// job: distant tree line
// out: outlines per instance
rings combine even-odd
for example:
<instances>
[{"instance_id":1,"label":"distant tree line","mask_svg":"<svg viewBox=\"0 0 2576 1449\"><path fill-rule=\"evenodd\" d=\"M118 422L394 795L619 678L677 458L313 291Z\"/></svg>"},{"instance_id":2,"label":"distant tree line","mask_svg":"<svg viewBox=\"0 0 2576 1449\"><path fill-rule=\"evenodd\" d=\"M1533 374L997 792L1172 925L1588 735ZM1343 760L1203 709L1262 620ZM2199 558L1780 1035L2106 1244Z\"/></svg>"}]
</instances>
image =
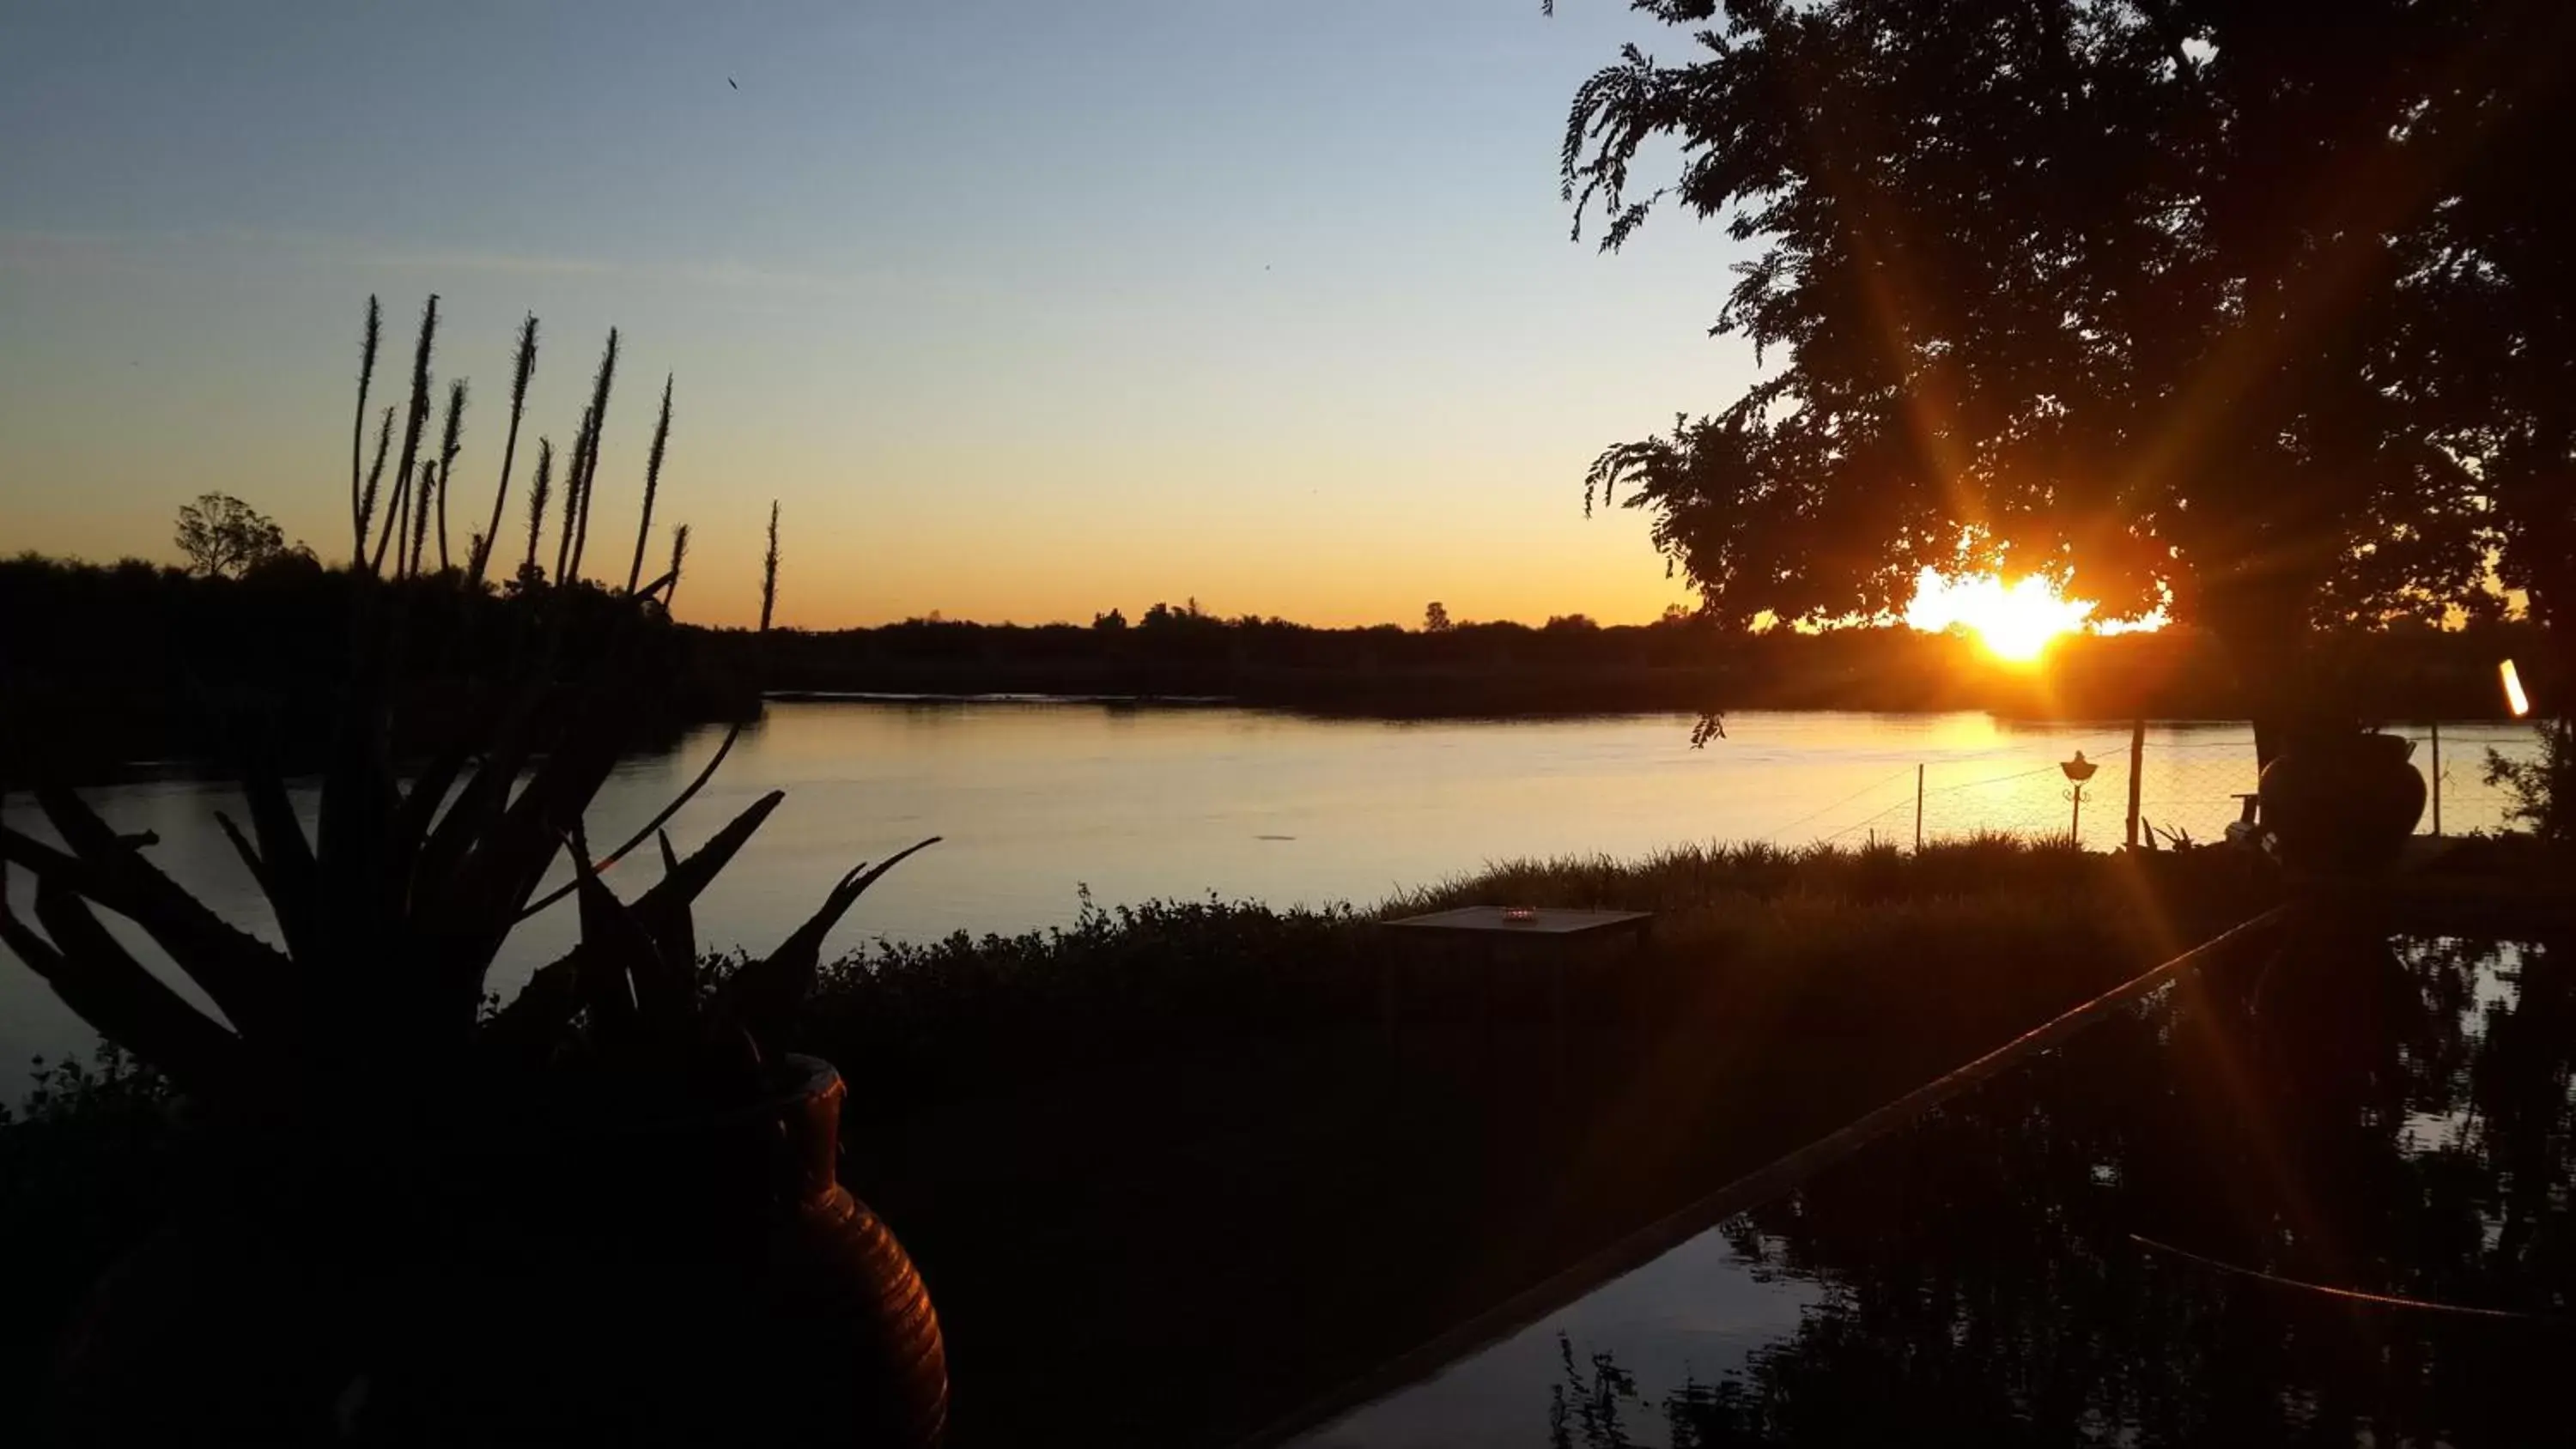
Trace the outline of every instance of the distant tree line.
<instances>
[{"instance_id":1,"label":"distant tree line","mask_svg":"<svg viewBox=\"0 0 2576 1449\"><path fill-rule=\"evenodd\" d=\"M2245 702L2211 637L2190 629L2060 639L2042 670L1997 663L1971 638L1892 626L1741 633L1677 609L1651 625L1603 625L1577 612L1533 624L1455 619L1427 609L1423 625L1323 628L1249 614L1223 618L1192 601L1102 612L1087 624L985 624L934 617L839 631L705 629L656 614L641 646L661 652L669 693L655 708L658 732L757 712L761 691L926 694L1014 693L1234 701L1252 705L1397 717L1779 708L1896 710L1983 709L2027 717L2244 717ZM283 548L232 574L133 560L103 566L28 555L0 562L0 618L44 624L0 631L0 741L92 778L140 760L222 757L251 743L292 756L320 748L295 721L331 718L326 705L351 666L349 620L359 590L405 594L412 606L397 657L376 661L403 681L422 731L488 706L472 681L527 654L548 600L570 600L568 629L608 628L610 592L586 581L561 592L542 579L462 591L450 576L386 579ZM2511 656L2544 688L2554 655L2537 625L2484 619L2454 630L2410 622L2315 635L2314 655L2379 719L2487 717L2500 712L2496 661Z\"/></svg>"},{"instance_id":2,"label":"distant tree line","mask_svg":"<svg viewBox=\"0 0 2576 1449\"><path fill-rule=\"evenodd\" d=\"M1454 620L1442 606L1427 607L1422 627L1319 628L1252 614L1223 618L1191 601L1153 604L1131 622L1122 609L1100 611L1089 624L989 625L931 617L842 632L778 631L765 643L765 676L777 691L1084 694L1168 698L1219 697L1251 704L1396 716L1783 708L1910 710L1972 708L2036 717L2244 717L2246 703L2225 656L2206 632L2187 629L2061 638L2040 670L1996 662L1973 637L1890 626L1742 633L1678 608L1651 625L1603 625L1579 613L1528 623ZM2508 656L2547 672L2549 651L2535 625L2479 619L2455 630L2409 621L2316 634L2310 643L2319 665L2380 719L2483 717L2501 712L2495 665Z\"/></svg>"},{"instance_id":3,"label":"distant tree line","mask_svg":"<svg viewBox=\"0 0 2576 1449\"><path fill-rule=\"evenodd\" d=\"M221 761L247 750L274 752L290 770L316 757L339 690L355 667L385 668L395 678L413 748L434 748L443 724L494 706L481 682L541 653L540 630L562 630L563 658L595 658L596 635L616 625L615 600L597 584L462 591L452 576L393 579L321 564L308 552L280 548L236 569L178 568L133 558L103 566L26 554L0 562L0 618L17 622L0 631L0 784L15 786L37 768L97 779L137 762L181 758ZM665 699L650 701L648 731L666 736L682 725L756 711L756 685L731 670L750 661L719 658L703 632L680 628L656 611L626 645L660 656L656 674L672 683ZM352 644L358 604L366 597L400 602L404 622L392 657L356 659Z\"/></svg>"}]
</instances>

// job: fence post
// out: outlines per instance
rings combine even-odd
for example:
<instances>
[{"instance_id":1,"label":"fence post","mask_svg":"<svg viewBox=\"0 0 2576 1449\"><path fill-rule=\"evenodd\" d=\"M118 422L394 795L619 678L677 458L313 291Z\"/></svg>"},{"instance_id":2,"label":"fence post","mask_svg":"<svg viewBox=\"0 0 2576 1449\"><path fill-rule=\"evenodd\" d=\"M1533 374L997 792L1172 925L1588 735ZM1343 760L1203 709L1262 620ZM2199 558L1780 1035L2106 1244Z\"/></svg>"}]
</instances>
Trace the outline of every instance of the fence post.
<instances>
[{"instance_id":1,"label":"fence post","mask_svg":"<svg viewBox=\"0 0 2576 1449\"><path fill-rule=\"evenodd\" d=\"M1914 851L1919 854L1922 844L1922 832L1925 764L1918 761L1914 830Z\"/></svg>"},{"instance_id":2,"label":"fence post","mask_svg":"<svg viewBox=\"0 0 2576 1449\"><path fill-rule=\"evenodd\" d=\"M2439 722L2436 718L2430 722L2431 760L2430 778L2431 794L2432 833L2436 837L2443 836L2442 809L2442 785Z\"/></svg>"},{"instance_id":3,"label":"fence post","mask_svg":"<svg viewBox=\"0 0 2576 1449\"><path fill-rule=\"evenodd\" d=\"M2134 851L2140 844L2143 747L2146 721L2141 717L2133 721L2129 755L2129 772L2127 798L2126 847Z\"/></svg>"}]
</instances>

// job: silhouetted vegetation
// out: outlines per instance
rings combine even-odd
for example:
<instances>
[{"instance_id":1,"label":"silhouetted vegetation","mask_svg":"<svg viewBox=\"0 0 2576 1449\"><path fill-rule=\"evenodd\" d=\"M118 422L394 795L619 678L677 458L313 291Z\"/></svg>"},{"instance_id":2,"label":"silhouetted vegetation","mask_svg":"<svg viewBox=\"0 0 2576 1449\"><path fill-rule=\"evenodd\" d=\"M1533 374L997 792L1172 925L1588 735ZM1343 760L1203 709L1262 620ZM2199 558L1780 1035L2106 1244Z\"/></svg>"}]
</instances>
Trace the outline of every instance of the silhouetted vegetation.
<instances>
[{"instance_id":1,"label":"silhouetted vegetation","mask_svg":"<svg viewBox=\"0 0 2576 1449\"><path fill-rule=\"evenodd\" d=\"M2513 760L2490 748L2485 758L2484 779L2489 786L2505 786L2512 802L2506 813L2506 820L2525 827L2542 839L2560 845L2576 843L2576 721L2562 719L2545 722L2540 730L2541 750L2536 760Z\"/></svg>"},{"instance_id":2,"label":"silhouetted vegetation","mask_svg":"<svg viewBox=\"0 0 2576 1449\"><path fill-rule=\"evenodd\" d=\"M34 928L0 895L0 940L94 1028L242 1126L308 1122L327 1107L343 1074L377 1073L401 1093L403 1113L427 1119L496 1088L555 1081L578 1062L617 1076L621 1098L651 1100L646 1066L702 1095L721 1078L738 1095L760 1079L758 1041L811 983L821 940L867 886L910 851L848 875L780 950L714 988L701 983L689 906L782 800L766 794L684 860L659 828L705 783L705 773L632 839L594 857L583 828L590 801L646 721L636 702L660 686L673 639L663 600L677 572L644 582L640 572L672 409L666 380L628 585L611 594L566 571L513 598L496 598L447 558L444 489L459 451L466 386L452 383L434 470L387 512L385 536L398 544L407 510L413 540L396 578L252 562L234 579L245 546L275 533L236 501L214 495L182 516L214 552L201 577L20 567L37 583L157 585L272 611L246 642L265 707L233 743L250 829L217 817L270 907L283 941L271 946L221 921L143 857L152 838L122 836L39 760L32 793L60 844L0 826L0 859L35 876ZM583 942L485 1021L484 976L501 944L528 915L577 894ZM388 681L408 674L434 683L446 711L430 758L407 777L396 770ZM300 718L327 742L313 830L291 808L272 728L278 718ZM170 992L101 927L93 908L128 917L202 990L220 1017ZM620 902L596 876L651 837L659 842L665 871L635 902ZM616 354L612 330L581 440L581 518L586 519ZM424 416L437 307L430 298L416 354L409 450ZM358 385L361 426L381 326L371 297ZM773 506L763 585L763 628L775 602L779 535ZM310 642L331 637L333 660L277 658L279 642ZM521 331L513 410L533 364L533 319ZM574 880L539 898L550 864L569 848ZM325 702L279 698L317 675L335 682ZM371 524L353 453L353 537ZM428 571L425 538L436 518L442 562Z\"/></svg>"},{"instance_id":3,"label":"silhouetted vegetation","mask_svg":"<svg viewBox=\"0 0 2576 1449\"><path fill-rule=\"evenodd\" d=\"M563 634L558 664L575 677L615 628L625 628L664 686L637 701L645 743L670 740L687 724L756 715L758 694L748 652L720 657L704 634L673 625L657 608L628 623L619 597L587 581L564 587L524 580L503 596L460 587L457 574L383 581L360 571L326 569L305 555L286 553L233 578L203 576L135 560L101 568L28 556L0 562L0 615L44 626L0 629L0 734L14 741L0 785L21 788L38 759L60 778L107 779L141 762L190 761L224 767L254 740L290 772L315 768L326 745L354 648L351 619L366 600L400 609L405 627L373 644L395 703L401 753L424 756L497 703L489 681L533 666L552 630Z\"/></svg>"},{"instance_id":4,"label":"silhouetted vegetation","mask_svg":"<svg viewBox=\"0 0 2576 1449\"><path fill-rule=\"evenodd\" d=\"M1680 28L1684 59L1659 61L1632 47L1577 92L1561 156L1566 196L1614 250L1668 199L1755 247L1715 320L1779 363L1721 411L1602 454L1586 497L1653 509L1658 542L1726 624L1867 616L1902 604L1920 567L2066 574L2117 617L2156 605L2215 632L2247 687L2264 691L2257 731L2326 697L2305 669L2307 626L2501 609L2499 583L2522 588L2545 623L2576 607L2576 309L2564 259L2576 240L2559 175L2575 92L2554 63L2576 39L2566 8L2501 0L2270 6L1981 0L1931 6L1891 0L1633 0L1633 9ZM1666 145L1682 153L1669 182L1632 173Z\"/></svg>"},{"instance_id":5,"label":"silhouetted vegetation","mask_svg":"<svg viewBox=\"0 0 2576 1449\"><path fill-rule=\"evenodd\" d=\"M190 572L211 578L234 578L267 565L289 553L279 526L240 500L221 493L209 493L179 509L174 541ZM301 550L305 558L311 558L309 550Z\"/></svg>"},{"instance_id":6,"label":"silhouetted vegetation","mask_svg":"<svg viewBox=\"0 0 2576 1449\"><path fill-rule=\"evenodd\" d=\"M611 593L579 577L616 352L613 331L581 437L567 568L498 599L479 580L486 534L460 569L449 553L447 500L469 393L452 381L437 450L380 520L391 572L215 567L154 582L279 609L283 634L334 639L334 669L294 660L229 712L246 825L215 815L277 925L268 941L223 920L151 862L152 835L119 832L66 782L48 738L16 739L52 840L0 824L0 944L114 1047L96 1077L60 1068L47 1077L9 1148L42 1156L75 1120L134 1124L175 1099L204 1123L169 1227L120 1263L43 1396L71 1438L295 1441L337 1420L341 1437L460 1440L503 1429L545 1440L603 1437L646 1404L709 1427L719 1412L754 1435L930 1443L946 1410L936 1319L903 1252L831 1176L842 1087L826 1065L782 1060L778 1033L815 981L822 941L872 883L934 839L847 873L773 952L704 976L690 908L784 798L770 791L684 856L661 828L707 783L736 737L639 832L597 853L584 825L593 798L643 731L673 643L665 601L678 575L640 576L671 411L666 383L629 584ZM752 1361L831 1341L844 1381L778 1372L750 1397L719 1368L715 1394L649 1365L695 1332L709 1335L679 1358L738 1351ZM572 896L580 940L502 1004L486 999L486 972L521 923ZM292 719L322 746L312 825L298 816L285 783L277 720ZM594 1203L603 1170L643 1165L666 1178L603 1223ZM629 900L599 876L646 844L659 845L660 876ZM140 962L100 913L135 926L197 991L185 997ZM423 314L403 472L425 417L436 298ZM138 1167L115 1151L80 1161L76 1131L70 1202ZM399 769L394 719L431 697L444 713L411 731L428 751L417 768ZM196 519L215 541L253 525L212 498ZM773 506L763 584L763 628L776 601L779 542ZM371 299L360 372L360 425L381 327ZM368 537L370 490L353 473L352 538ZM369 1384L363 1434L344 1390L354 1377ZM34 877L28 906L8 893L10 870ZM96 1224L54 1242L101 1247ZM532 366L533 326L522 332L519 378ZM525 1330L534 1341L495 1350L494 1335ZM573 879L542 891L561 855ZM291 697L317 677L327 698Z\"/></svg>"},{"instance_id":7,"label":"silhouetted vegetation","mask_svg":"<svg viewBox=\"0 0 2576 1449\"><path fill-rule=\"evenodd\" d=\"M1386 904L1391 913L1492 898L1661 910L1650 948L1584 968L1573 998L1563 1074L1553 1071L1544 993L1507 982L1480 1031L1474 961L1423 961L1378 933L1371 912L1282 910L1209 900L1092 912L1064 931L875 947L827 966L788 1043L844 1064L852 1083L846 1176L903 1235L937 1294L957 1365L957 1443L1021 1443L1071 1421L1130 1442L1217 1442L1364 1370L1699 1193L2269 902L2272 883L2233 852L2129 861L1986 840L1923 851L1678 850L1635 865L1593 860L1519 863ZM122 1132L102 1106L49 1108L54 1129L0 1133L30 1185L94 1159L75 1123ZM117 1167L143 1202L166 1198L177 1159L158 1153ZM1408 968L1395 1038L1381 1030L1380 972ZM1153 1361L1189 1394L1136 1394L1123 1370ZM40 1219L0 1222L10 1252L55 1240ZM35 1335L44 1306L26 1300L16 1333ZM48 1212L57 1188L15 1199Z\"/></svg>"},{"instance_id":8,"label":"silhouetted vegetation","mask_svg":"<svg viewBox=\"0 0 2576 1449\"><path fill-rule=\"evenodd\" d=\"M642 574L669 435L673 387L667 378L643 479L645 509L622 590L585 578L580 566L619 344L611 330L565 473L556 568L545 571L538 558L556 455L542 437L529 499L525 561L497 591L485 575L508 500L527 391L537 360L537 319L523 321L513 349L510 413L490 515L459 552L452 547L447 493L466 440L467 379L449 378L437 437L423 456L433 409L438 297L423 305L397 453L394 404L377 415L372 460L365 454L369 403L383 341L381 304L370 296L361 337L350 459L350 564L328 569L306 547L284 548L278 526L238 499L213 493L180 510L178 545L191 564L185 571L131 558L106 567L27 554L0 564L0 615L45 626L0 631L0 785L109 776L140 763L180 759L236 766L248 752L286 772L316 769L344 711L346 682L363 673L384 689L397 753L419 759L473 737L535 672L577 684L613 654L656 682L629 703L638 742L667 741L686 723L757 716L756 656L737 649L718 659L701 634L673 626L666 606L686 553L686 526L671 531L671 569L648 583Z\"/></svg>"}]
</instances>

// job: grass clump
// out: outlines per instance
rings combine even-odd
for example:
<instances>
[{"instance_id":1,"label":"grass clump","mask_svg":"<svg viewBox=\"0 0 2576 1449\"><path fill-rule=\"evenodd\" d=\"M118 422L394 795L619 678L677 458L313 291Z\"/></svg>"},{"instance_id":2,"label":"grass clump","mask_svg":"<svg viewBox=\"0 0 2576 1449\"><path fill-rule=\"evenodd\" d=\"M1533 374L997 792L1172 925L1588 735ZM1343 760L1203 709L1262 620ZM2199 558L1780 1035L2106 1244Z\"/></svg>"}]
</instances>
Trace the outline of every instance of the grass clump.
<instances>
[{"instance_id":1,"label":"grass clump","mask_svg":"<svg viewBox=\"0 0 2576 1449\"><path fill-rule=\"evenodd\" d=\"M1577 1010L1594 1019L1696 1010L1722 998L1736 1017L1848 1040L1860 1034L1933 1053L2077 1000L2268 905L2269 882L2220 857L2117 858L1994 835L1903 852L1887 847L1786 849L1765 844L1681 846L1630 862L1603 856L1508 861L1370 906L1283 907L1214 898L1102 908L1087 899L1074 926L1010 935L961 933L930 943L879 942L828 964L794 1028L798 1047L835 1060L854 1081L854 1110L887 1115L1082 1071L1378 1024L1385 975L1438 964L1420 941L1379 929L1384 920L1476 902L1647 910L1658 914L1646 949L1589 970Z\"/></svg>"},{"instance_id":2,"label":"grass clump","mask_svg":"<svg viewBox=\"0 0 2576 1449\"><path fill-rule=\"evenodd\" d=\"M1786 847L1764 842L1694 844L1672 847L1633 861L1602 855L1511 860L1391 899L1380 913L1401 914L1500 901L1568 907L1668 911L1705 907L1740 898L1769 899L1787 895L1852 904L1925 896L1991 896L2081 888L2099 877L2105 860L2054 841L2033 841L2000 832L1941 842L1909 854L1891 845Z\"/></svg>"}]
</instances>

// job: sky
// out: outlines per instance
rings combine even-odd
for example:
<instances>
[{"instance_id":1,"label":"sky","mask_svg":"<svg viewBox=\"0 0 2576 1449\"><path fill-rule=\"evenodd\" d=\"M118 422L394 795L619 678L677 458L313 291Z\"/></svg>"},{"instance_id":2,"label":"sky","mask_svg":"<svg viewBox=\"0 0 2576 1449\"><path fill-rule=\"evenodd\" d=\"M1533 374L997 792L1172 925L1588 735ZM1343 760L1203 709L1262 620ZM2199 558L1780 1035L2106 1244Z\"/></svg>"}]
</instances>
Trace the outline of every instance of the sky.
<instances>
[{"instance_id":1,"label":"sky","mask_svg":"<svg viewBox=\"0 0 2576 1449\"><path fill-rule=\"evenodd\" d=\"M1749 348L1706 335L1742 252L1714 227L1666 215L1615 256L1571 239L1555 161L1571 92L1630 38L1669 54L1685 43L1610 0L1570 0L1545 19L1536 0L1128 0L823 4L132 5L95 0L0 6L0 550L170 560L176 507L210 489L241 496L327 557L346 552L348 451L359 325L371 292L388 311L377 398L398 398L421 299L443 299L436 373L474 384L455 493L460 513L483 513L500 466L511 333L524 312L542 320L518 489L539 432L569 442L607 328L624 341L593 525L626 558L660 379L675 376L675 422L656 521L693 527L681 617L736 624L756 614L760 532L772 498L783 510L782 621L822 629L924 615L1040 623L1166 600L1326 624L1417 623L1435 598L1456 618L1647 620L1680 599L1635 512L1584 519L1580 475L1599 449L1726 403L1753 374Z\"/></svg>"}]
</instances>

